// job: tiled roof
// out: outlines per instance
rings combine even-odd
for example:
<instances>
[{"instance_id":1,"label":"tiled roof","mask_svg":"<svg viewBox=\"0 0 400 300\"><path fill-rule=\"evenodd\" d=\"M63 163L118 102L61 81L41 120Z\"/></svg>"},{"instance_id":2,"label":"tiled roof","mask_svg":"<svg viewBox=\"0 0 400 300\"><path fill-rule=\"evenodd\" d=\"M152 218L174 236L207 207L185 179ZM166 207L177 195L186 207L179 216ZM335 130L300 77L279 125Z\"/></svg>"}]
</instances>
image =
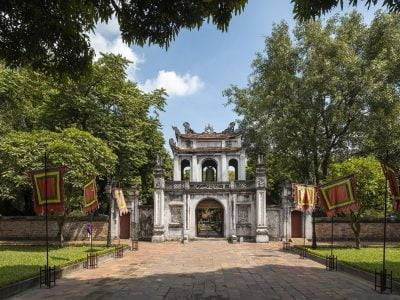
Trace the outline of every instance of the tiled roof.
<instances>
[{"instance_id":1,"label":"tiled roof","mask_svg":"<svg viewBox=\"0 0 400 300\"><path fill-rule=\"evenodd\" d=\"M226 139L233 138L239 135L238 133L187 133L185 134L181 134L180 137L184 139L202 139L206 140L219 139Z\"/></svg>"},{"instance_id":2,"label":"tiled roof","mask_svg":"<svg viewBox=\"0 0 400 300\"><path fill-rule=\"evenodd\" d=\"M174 149L172 149L178 153L199 153L208 152L215 153L219 153L236 152L241 150L241 148L239 147L210 147L190 148L186 148L174 147Z\"/></svg>"}]
</instances>

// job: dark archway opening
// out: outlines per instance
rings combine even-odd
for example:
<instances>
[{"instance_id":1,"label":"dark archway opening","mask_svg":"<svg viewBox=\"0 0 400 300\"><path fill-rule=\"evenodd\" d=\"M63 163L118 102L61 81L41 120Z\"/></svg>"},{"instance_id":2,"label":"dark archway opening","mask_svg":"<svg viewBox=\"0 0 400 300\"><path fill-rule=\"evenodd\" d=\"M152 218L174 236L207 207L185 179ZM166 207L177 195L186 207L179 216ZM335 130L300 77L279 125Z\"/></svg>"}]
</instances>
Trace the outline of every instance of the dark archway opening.
<instances>
[{"instance_id":1,"label":"dark archway opening","mask_svg":"<svg viewBox=\"0 0 400 300\"><path fill-rule=\"evenodd\" d=\"M190 180L191 174L191 170L190 161L186 159L185 159L181 161L181 180Z\"/></svg>"},{"instance_id":2,"label":"dark archway opening","mask_svg":"<svg viewBox=\"0 0 400 300\"><path fill-rule=\"evenodd\" d=\"M228 163L228 173L229 181L239 180L238 179L238 161L235 159L230 159Z\"/></svg>"},{"instance_id":3,"label":"dark archway opening","mask_svg":"<svg viewBox=\"0 0 400 300\"><path fill-rule=\"evenodd\" d=\"M207 199L200 201L196 208L196 233L198 237L223 237L224 233L224 209L222 205L217 201L213 199Z\"/></svg>"},{"instance_id":4,"label":"dark archway opening","mask_svg":"<svg viewBox=\"0 0 400 300\"><path fill-rule=\"evenodd\" d=\"M207 159L203 161L202 166L202 181L209 181L207 182L213 181L217 181L217 170L218 166L216 161L212 159Z\"/></svg>"}]
</instances>

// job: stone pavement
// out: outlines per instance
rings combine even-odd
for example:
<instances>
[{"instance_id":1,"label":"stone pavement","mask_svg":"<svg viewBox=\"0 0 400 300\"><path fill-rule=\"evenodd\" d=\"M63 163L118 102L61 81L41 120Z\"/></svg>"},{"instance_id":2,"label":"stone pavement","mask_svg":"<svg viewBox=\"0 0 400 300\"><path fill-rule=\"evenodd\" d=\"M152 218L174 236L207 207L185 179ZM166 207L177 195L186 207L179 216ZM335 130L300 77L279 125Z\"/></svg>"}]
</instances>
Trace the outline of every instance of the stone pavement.
<instances>
[{"instance_id":1,"label":"stone pavement","mask_svg":"<svg viewBox=\"0 0 400 300\"><path fill-rule=\"evenodd\" d=\"M383 298L400 299L397 295L381 295L374 292L372 283L342 272L328 272L323 265L307 259L299 259L298 255L279 251L281 243L258 244L252 243L230 244L225 241L196 241L188 244L172 242L158 244L146 243L139 243L139 251L125 254L124 258L104 263L96 269L75 272L56 282L57 286L51 289L43 289L35 288L18 295L15 299L143 299L378 299Z\"/></svg>"}]
</instances>

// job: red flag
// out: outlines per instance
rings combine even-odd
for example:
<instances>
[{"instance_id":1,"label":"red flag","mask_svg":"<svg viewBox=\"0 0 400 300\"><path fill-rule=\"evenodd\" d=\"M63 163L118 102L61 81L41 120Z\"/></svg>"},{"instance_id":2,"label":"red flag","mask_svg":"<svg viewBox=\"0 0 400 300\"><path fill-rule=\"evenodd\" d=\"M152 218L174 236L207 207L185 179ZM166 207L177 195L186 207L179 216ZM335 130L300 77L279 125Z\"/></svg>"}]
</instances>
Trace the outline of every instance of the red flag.
<instances>
[{"instance_id":1,"label":"red flag","mask_svg":"<svg viewBox=\"0 0 400 300\"><path fill-rule=\"evenodd\" d=\"M381 163L382 169L387 181L388 181L389 188L393 199L393 209L396 211L400 211L400 193L399 178L395 171L391 168Z\"/></svg>"},{"instance_id":2,"label":"red flag","mask_svg":"<svg viewBox=\"0 0 400 300\"><path fill-rule=\"evenodd\" d=\"M325 212L327 216L332 217L338 214L344 213L345 214L352 212L358 211L359 207L359 203L355 197L355 183L354 176L351 175L337 179L328 183L319 186L318 190L318 194L321 206L325 208Z\"/></svg>"},{"instance_id":3,"label":"red flag","mask_svg":"<svg viewBox=\"0 0 400 300\"><path fill-rule=\"evenodd\" d=\"M66 170L66 167L58 167L45 170L34 171L30 173L32 181L33 188L34 210L37 215L44 215L46 212L46 200L47 202L48 214L64 213L64 187L63 176Z\"/></svg>"},{"instance_id":4,"label":"red flag","mask_svg":"<svg viewBox=\"0 0 400 300\"><path fill-rule=\"evenodd\" d=\"M84 200L84 206L83 210L87 213L90 213L98 209L97 187L96 183L96 179L94 177L89 183L84 186L84 196L83 194Z\"/></svg>"}]
</instances>

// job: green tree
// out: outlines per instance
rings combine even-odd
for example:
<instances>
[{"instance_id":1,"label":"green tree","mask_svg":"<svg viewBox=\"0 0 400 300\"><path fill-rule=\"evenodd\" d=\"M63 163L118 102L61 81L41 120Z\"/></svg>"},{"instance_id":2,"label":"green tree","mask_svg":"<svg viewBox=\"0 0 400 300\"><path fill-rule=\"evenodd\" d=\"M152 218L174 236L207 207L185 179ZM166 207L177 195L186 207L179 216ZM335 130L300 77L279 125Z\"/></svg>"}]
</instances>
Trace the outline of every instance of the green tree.
<instances>
[{"instance_id":1,"label":"green tree","mask_svg":"<svg viewBox=\"0 0 400 300\"><path fill-rule=\"evenodd\" d=\"M157 154L163 156L168 164L163 136L160 130L161 126L158 117L158 111L163 110L165 103L165 93L161 90L157 90L151 93L143 93L136 84L128 80L126 72L129 62L120 56L114 55L105 55L92 65L92 72L84 76L78 81L68 79L58 84L57 88L58 92L42 107L41 126L51 130L73 126L90 133L106 142L117 156L118 160L114 174L114 180L122 185L137 186L143 185L142 193L149 200L151 196L148 191L152 186L152 174Z\"/></svg>"},{"instance_id":2,"label":"green tree","mask_svg":"<svg viewBox=\"0 0 400 300\"><path fill-rule=\"evenodd\" d=\"M44 154L47 150L49 166L59 166L64 165L68 167L68 171L65 175L65 214L58 217L60 231L58 235L62 244L63 239L62 232L65 217L74 210L80 210L83 204L82 193L83 186L94 176L105 178L113 173L117 158L106 143L86 132L73 128L69 128L59 132L54 132L43 130L24 132L13 131L3 136L0 142L0 199L3 206L8 203L22 211L32 211L32 188L27 172L44 168Z\"/></svg>"},{"instance_id":3,"label":"green tree","mask_svg":"<svg viewBox=\"0 0 400 300\"><path fill-rule=\"evenodd\" d=\"M369 8L378 4L379 0L365 0L361 1L355 0L327 0L323 1L319 0L318 1L302 0L291 0L294 5L293 11L296 18L303 21L315 18L328 13L333 9L339 6L343 9L343 7L346 3L350 6L357 6L360 2ZM381 4L391 12L400 12L400 2L396 1L388 0L383 0Z\"/></svg>"},{"instance_id":4,"label":"green tree","mask_svg":"<svg viewBox=\"0 0 400 300\"><path fill-rule=\"evenodd\" d=\"M4 66L4 64L0 64L0 135L4 134L12 130L20 130L27 131L37 129L39 116L43 103L47 101L56 91L50 78L38 73L23 68L19 69L11 69Z\"/></svg>"},{"instance_id":5,"label":"green tree","mask_svg":"<svg viewBox=\"0 0 400 300\"><path fill-rule=\"evenodd\" d=\"M190 29L200 28L205 21L211 21L221 30L225 31L233 15L241 12L247 1L245 0L176 1L162 0L154 1L132 0L74 1L12 0L3 0L0 5L0 59L4 60L8 66L30 66L37 70L45 70L62 74L66 72L72 75L80 74L90 67L94 53L90 46L88 33L94 30L96 23L100 21L107 22L114 16L118 19L123 41L129 44L135 43L139 45L152 44L167 46L176 37L180 30L185 28Z\"/></svg>"},{"instance_id":6,"label":"green tree","mask_svg":"<svg viewBox=\"0 0 400 300\"><path fill-rule=\"evenodd\" d=\"M358 212L352 213L349 215L350 225L355 237L355 244L356 248L360 248L360 236L361 226L360 222L361 218L365 216L380 215L384 208L384 199L385 179L381 167L380 162L372 156L367 157L355 157L339 163L335 163L331 165L329 174L327 180L349 175L354 173L356 181L356 196L360 204L360 208Z\"/></svg>"},{"instance_id":7,"label":"green tree","mask_svg":"<svg viewBox=\"0 0 400 300\"><path fill-rule=\"evenodd\" d=\"M400 59L399 16L378 13L369 27L364 24L360 15L355 12L340 18L336 17L329 19L323 24L317 20L297 24L292 38L286 24L282 23L275 26L271 35L266 39L264 52L258 54L253 62L253 71L247 88L242 89L234 86L227 90L228 102L234 105L234 109L241 118L240 125L244 132L245 144L251 154L265 153L271 176L269 180L274 182L270 186L277 186L284 181L305 181L318 183L326 177L331 163L359 153L366 155L378 152L377 144L383 146L377 138L383 124L387 124L392 129L389 133L398 132L398 116L394 113L389 117L388 112L398 111L400 100L400 92L398 88ZM392 146L398 145L396 138L390 138Z\"/></svg>"}]
</instances>

